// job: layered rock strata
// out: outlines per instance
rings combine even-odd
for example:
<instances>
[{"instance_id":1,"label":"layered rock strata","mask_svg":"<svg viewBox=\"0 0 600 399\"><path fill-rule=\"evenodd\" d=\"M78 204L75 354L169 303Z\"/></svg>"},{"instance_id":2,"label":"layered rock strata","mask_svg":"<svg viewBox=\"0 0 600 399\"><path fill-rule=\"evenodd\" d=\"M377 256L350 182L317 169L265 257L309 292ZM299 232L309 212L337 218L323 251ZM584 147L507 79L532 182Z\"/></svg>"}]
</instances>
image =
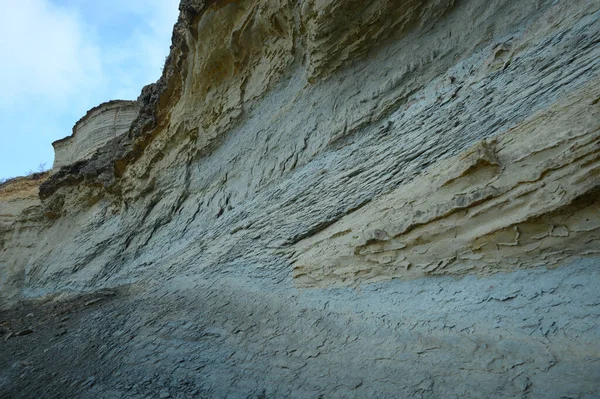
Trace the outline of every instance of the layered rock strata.
<instances>
[{"instance_id":1,"label":"layered rock strata","mask_svg":"<svg viewBox=\"0 0 600 399\"><path fill-rule=\"evenodd\" d=\"M92 109L80 120L74 125L72 135L52 143L55 153L53 171L58 171L61 167L91 158L95 152L112 139L128 132L133 121L139 113L139 104L134 101L110 101Z\"/></svg>"},{"instance_id":2,"label":"layered rock strata","mask_svg":"<svg viewBox=\"0 0 600 399\"><path fill-rule=\"evenodd\" d=\"M0 184L0 295L3 301L15 295L19 295L19 291L23 286L24 268L31 250L35 247L40 234L47 226L42 209L42 204L39 197L39 185L48 178L49 172L33 174L27 177L16 178L4 183Z\"/></svg>"},{"instance_id":3,"label":"layered rock strata","mask_svg":"<svg viewBox=\"0 0 600 399\"><path fill-rule=\"evenodd\" d=\"M13 232L2 231L3 251L11 251L9 273L23 278L5 278L1 292L33 297L65 290L93 290L133 283L144 310L134 326L121 319L115 329L133 332L128 362L138 372L170 369L177 357L168 355L140 364L150 343L185 347L186 354L202 349L202 361L217 371L193 378L207 396L340 397L391 397L395 395L433 397L593 396L597 387L600 295L596 289L599 230L600 3L589 1L378 0L288 1L183 1L162 78L141 92L139 112L126 134L113 138L88 158L64 166L40 186L42 220L33 234L35 245L23 247ZM118 345L102 356L122 360L126 357ZM177 370L190 370L198 359L184 360Z\"/></svg>"},{"instance_id":4,"label":"layered rock strata","mask_svg":"<svg viewBox=\"0 0 600 399\"><path fill-rule=\"evenodd\" d=\"M402 184L393 190L296 245L297 258L294 276L298 284L308 287L343 283L352 285L394 278L410 279L440 275L486 274L537 265L556 266L580 256L598 256L600 252L600 106L600 80L596 81L511 128L507 133L476 144L459 156L440 161L407 184Z\"/></svg>"}]
</instances>

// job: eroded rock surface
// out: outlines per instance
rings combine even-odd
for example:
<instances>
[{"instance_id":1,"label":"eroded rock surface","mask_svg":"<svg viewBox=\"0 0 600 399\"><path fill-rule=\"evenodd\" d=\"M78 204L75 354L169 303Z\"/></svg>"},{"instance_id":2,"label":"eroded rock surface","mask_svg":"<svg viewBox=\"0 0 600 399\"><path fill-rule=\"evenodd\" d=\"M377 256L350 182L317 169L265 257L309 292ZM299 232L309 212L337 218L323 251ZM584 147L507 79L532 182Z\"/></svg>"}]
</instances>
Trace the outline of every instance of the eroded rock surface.
<instances>
[{"instance_id":1,"label":"eroded rock surface","mask_svg":"<svg viewBox=\"0 0 600 399\"><path fill-rule=\"evenodd\" d=\"M318 397L455 398L574 397L597 398L597 342L600 337L597 289L600 279L596 261L585 259L555 270L534 269L480 279L471 276L458 280L446 277L405 282L397 281L364 285L360 291L346 288L298 292L287 285L255 284L251 286L235 276L206 279L188 275L143 286L126 286L114 293L104 291L65 301L50 297L5 314L5 333L32 329L32 334L0 341L0 395L7 392L11 398L49 397L158 398L161 393L176 398Z\"/></svg>"},{"instance_id":2,"label":"eroded rock surface","mask_svg":"<svg viewBox=\"0 0 600 399\"><path fill-rule=\"evenodd\" d=\"M35 247L40 233L48 225L43 215L42 206L39 196L39 186L48 178L49 172L43 173L35 173L29 176L16 178L4 183L0 184L0 284L2 301L19 294L20 289L23 285L23 272L28 261L27 255L31 248Z\"/></svg>"},{"instance_id":3,"label":"eroded rock surface","mask_svg":"<svg viewBox=\"0 0 600 399\"><path fill-rule=\"evenodd\" d=\"M58 171L61 167L91 158L99 149L112 139L128 132L132 123L139 113L139 104L134 101L110 101L92 109L79 121L74 126L72 135L54 142L55 158L53 166L53 171Z\"/></svg>"},{"instance_id":4,"label":"eroded rock surface","mask_svg":"<svg viewBox=\"0 0 600 399\"><path fill-rule=\"evenodd\" d=\"M379 198L320 232L297 244L295 275L298 284L309 287L340 283L353 285L393 278L409 279L438 275L486 274L537 265L556 266L575 256L597 256L600 252L600 109L592 105L600 100L600 84L595 82L511 128L507 133L476 144L458 156L441 161L408 183L399 185L394 191Z\"/></svg>"},{"instance_id":5,"label":"eroded rock surface","mask_svg":"<svg viewBox=\"0 0 600 399\"><path fill-rule=\"evenodd\" d=\"M121 302L84 317L93 323L73 327L112 343L93 348L69 333L52 345L53 350L73 344L87 349L105 368L84 361L72 368L65 366L71 392L102 397L189 396L192 392L209 397L596 397L600 372L598 267L599 263L600 3L592 1L435 0L227 1L183 0L162 79L144 89L138 101L140 110L128 131L95 150L91 157L66 165L42 183L34 219L41 222L28 232L27 246L15 232L30 222L26 214L0 233L3 298L36 297L66 291L90 291L127 285L136 288ZM17 372L0 374L4 392L18 393ZM124 364L121 378L107 372L113 364ZM3 365L18 355L4 355ZM161 375L146 383L142 376Z\"/></svg>"}]
</instances>

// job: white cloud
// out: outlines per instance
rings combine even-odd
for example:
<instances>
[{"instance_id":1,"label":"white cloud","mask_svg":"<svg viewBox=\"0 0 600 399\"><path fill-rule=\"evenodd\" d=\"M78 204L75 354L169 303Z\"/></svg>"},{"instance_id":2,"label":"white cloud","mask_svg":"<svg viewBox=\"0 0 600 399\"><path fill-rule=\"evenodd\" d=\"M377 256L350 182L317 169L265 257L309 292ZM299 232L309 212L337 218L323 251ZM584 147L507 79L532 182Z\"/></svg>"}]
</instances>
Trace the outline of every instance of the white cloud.
<instances>
[{"instance_id":1,"label":"white cloud","mask_svg":"<svg viewBox=\"0 0 600 399\"><path fill-rule=\"evenodd\" d=\"M79 92L91 90L100 85L103 75L99 48L87 40L79 17L74 11L54 6L46 0L20 0L3 4L0 16L0 52L3 56L3 61L0 65L0 82L3 92L0 102L0 106L16 106L32 99L47 101L51 104L56 102L63 103L71 96Z\"/></svg>"},{"instance_id":2,"label":"white cloud","mask_svg":"<svg viewBox=\"0 0 600 399\"><path fill-rule=\"evenodd\" d=\"M0 84L3 90L0 106L19 104L34 97L63 105L65 101L82 96L89 98L95 93L106 96L108 101L113 93L130 98L135 98L143 85L153 82L158 78L170 45L171 32L177 17L179 0L107 0L94 4L83 0L66 0L60 7L51 0L20 0L4 4L0 17L0 52L3 56L3 61L0 65ZM118 38L110 37L109 33L116 34Z\"/></svg>"},{"instance_id":3,"label":"white cloud","mask_svg":"<svg viewBox=\"0 0 600 399\"><path fill-rule=\"evenodd\" d=\"M157 80L169 49L172 29L177 17L179 0L109 0L100 1L80 0L18 0L3 1L0 16L0 52L2 59L0 66L0 177L22 175L42 162L52 165L53 153L51 142L71 134L72 125L90 108L110 99L135 99L144 85Z\"/></svg>"}]
</instances>

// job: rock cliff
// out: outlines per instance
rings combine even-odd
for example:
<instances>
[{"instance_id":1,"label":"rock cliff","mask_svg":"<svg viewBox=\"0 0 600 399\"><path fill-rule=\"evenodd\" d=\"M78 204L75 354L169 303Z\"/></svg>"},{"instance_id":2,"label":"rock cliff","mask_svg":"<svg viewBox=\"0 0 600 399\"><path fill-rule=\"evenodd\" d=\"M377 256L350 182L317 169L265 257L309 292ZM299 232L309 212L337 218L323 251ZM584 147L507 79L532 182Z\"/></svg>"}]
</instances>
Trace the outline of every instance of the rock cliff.
<instances>
[{"instance_id":1,"label":"rock cliff","mask_svg":"<svg viewBox=\"0 0 600 399\"><path fill-rule=\"evenodd\" d=\"M0 197L3 216L0 232L0 288L5 307L24 298L46 298L30 305L42 313L55 303L75 311L71 327L85 334L61 334L47 350L65 371L47 387L58 394L104 397L390 397L594 397L599 393L600 357L600 255L600 4L594 1L438 0L306 0L299 2L284 0L183 0L162 78L143 89L137 102L101 105L76 125L73 136L58 144L55 168L39 187L39 197L31 185ZM0 391L22 396L35 395L40 373L24 373L32 388L19 391L19 370L0 373ZM60 301L65 292L98 295L98 312ZM76 366L68 361L76 351L90 354ZM107 289L120 300L103 300ZM42 371L50 359L39 355ZM7 341L18 354L17 338ZM4 365L14 357L1 355Z\"/></svg>"},{"instance_id":2,"label":"rock cliff","mask_svg":"<svg viewBox=\"0 0 600 399\"><path fill-rule=\"evenodd\" d=\"M112 139L126 133L139 112L139 107L136 101L112 101L100 105L91 110L79 121L74 126L72 135L60 140L54 142L55 158L53 168L54 171L58 171L61 167L91 158L94 154L99 149Z\"/></svg>"}]
</instances>

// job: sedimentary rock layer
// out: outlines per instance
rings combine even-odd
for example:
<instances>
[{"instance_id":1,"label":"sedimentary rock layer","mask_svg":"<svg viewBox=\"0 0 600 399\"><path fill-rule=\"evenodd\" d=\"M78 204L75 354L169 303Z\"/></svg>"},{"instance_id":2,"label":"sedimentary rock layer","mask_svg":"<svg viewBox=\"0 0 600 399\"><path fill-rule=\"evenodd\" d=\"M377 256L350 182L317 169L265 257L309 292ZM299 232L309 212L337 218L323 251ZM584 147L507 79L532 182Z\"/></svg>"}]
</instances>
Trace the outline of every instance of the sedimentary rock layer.
<instances>
[{"instance_id":1,"label":"sedimentary rock layer","mask_svg":"<svg viewBox=\"0 0 600 399\"><path fill-rule=\"evenodd\" d=\"M516 125L503 135L478 143L460 155L439 162L409 183L400 186L322 231L297 244L295 275L298 284L305 286L321 286L338 283L355 284L395 278L415 278L445 274L460 275L470 273L483 274L537 265L557 266L574 257L600 255L600 81L594 79L590 84Z\"/></svg>"},{"instance_id":2,"label":"sedimentary rock layer","mask_svg":"<svg viewBox=\"0 0 600 399\"><path fill-rule=\"evenodd\" d=\"M410 183L418 175L442 159L455 156L444 164L450 180L472 166L474 174L447 184L436 201L421 204L424 215L414 216L408 208L397 213L398 225L385 234L402 234L402 220L416 219L426 224L448 212L465 207L452 215L455 225L478 200L468 199L469 188L486 198L509 199L526 186L512 173L501 174L518 157L492 143L495 136L515 137L515 149L570 145L589 139L588 156L594 156L594 120L576 126L578 115L595 115L599 53L596 4L586 2L564 3L474 2L434 4L445 9L432 20L410 25L370 49L369 53L326 74L314 75L303 52L314 45L315 35L303 35L295 6L287 3L226 3L183 10L174 38L175 43L161 82L145 90L143 110L128 136L130 150L107 163L95 158L72 173L58 174L43 185L46 213L53 217L66 216L50 229L60 228L62 240L37 253L30 265L31 288L52 281L70 281L85 285L91 279L118 280L157 263L177 268L193 263L202 270L240 268L254 275L286 274L298 265L295 243L313 235L358 208ZM500 243L515 242L515 228L527 218L553 212L569 202L575 191L560 201L548 202L543 210L529 210L526 201L509 224ZM496 177L516 179L494 193L483 187ZM481 140L490 141L472 155L458 156ZM80 217L88 221L70 237L71 226ZM593 171L580 183L593 193ZM549 130L556 122L568 126L571 132ZM523 175L535 175L543 165L530 165ZM465 236L464 250L478 245ZM427 264L434 260L413 259L410 265ZM437 186L423 174L421 185ZM437 261L461 255L462 250L445 255ZM375 203L383 209L390 196ZM69 261L59 248L68 246ZM539 139L530 145L529 136L534 134ZM515 266L539 263L515 261ZM528 154L520 151L523 165Z\"/></svg>"},{"instance_id":3,"label":"sedimentary rock layer","mask_svg":"<svg viewBox=\"0 0 600 399\"><path fill-rule=\"evenodd\" d=\"M131 365L130 372L177 370L187 374L201 357L211 371L193 378L207 396L273 396L378 397L410 396L437 397L592 396L597 385L600 300L598 289L599 189L600 3L591 1L442 0L384 1L212 1L184 0L162 78L141 92L139 113L127 133L112 139L89 158L64 166L40 185L39 223L24 247L15 231L28 222L27 216L0 232L6 271L1 294L34 297L66 290L82 291L133 284L132 308L144 308L133 323L122 317L124 307L110 321L99 313L95 321L109 332L135 338L103 349L102 356ZM174 366L179 354L203 353ZM106 375L105 387L117 389ZM160 344L175 348L165 355Z\"/></svg>"},{"instance_id":4,"label":"sedimentary rock layer","mask_svg":"<svg viewBox=\"0 0 600 399\"><path fill-rule=\"evenodd\" d=\"M19 290L23 285L23 272L31 250L36 246L38 238L47 225L42 210L42 204L39 197L39 185L48 178L49 172L35 173L27 177L22 177L0 184L0 298L4 301L8 298L19 294Z\"/></svg>"},{"instance_id":5,"label":"sedimentary rock layer","mask_svg":"<svg viewBox=\"0 0 600 399\"><path fill-rule=\"evenodd\" d=\"M54 142L55 157L53 167L53 171L58 171L61 167L91 158L97 150L103 146L109 141L129 131L132 122L137 116L139 112L139 106L137 102L133 101L112 101L100 105L92 109L80 120L74 126L72 135L60 140Z\"/></svg>"}]
</instances>

